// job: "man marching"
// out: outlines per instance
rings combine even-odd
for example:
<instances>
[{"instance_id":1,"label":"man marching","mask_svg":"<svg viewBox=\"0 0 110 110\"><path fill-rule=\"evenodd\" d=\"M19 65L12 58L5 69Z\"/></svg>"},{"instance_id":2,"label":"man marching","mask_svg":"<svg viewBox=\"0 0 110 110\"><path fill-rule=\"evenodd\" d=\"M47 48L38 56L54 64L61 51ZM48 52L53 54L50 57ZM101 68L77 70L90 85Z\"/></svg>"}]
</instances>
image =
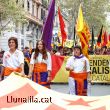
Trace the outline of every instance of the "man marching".
<instances>
[{"instance_id":1,"label":"man marching","mask_svg":"<svg viewBox=\"0 0 110 110\"><path fill-rule=\"evenodd\" d=\"M11 39L10 37L8 41L9 51L7 51L4 53L3 60L3 64L2 71L0 77L0 81L2 76L7 77L8 76L13 72L17 72L21 73L22 76L24 76L24 56L22 52L23 51L21 51L17 49L18 47L18 42L17 38L13 37L11 37Z\"/></svg>"}]
</instances>

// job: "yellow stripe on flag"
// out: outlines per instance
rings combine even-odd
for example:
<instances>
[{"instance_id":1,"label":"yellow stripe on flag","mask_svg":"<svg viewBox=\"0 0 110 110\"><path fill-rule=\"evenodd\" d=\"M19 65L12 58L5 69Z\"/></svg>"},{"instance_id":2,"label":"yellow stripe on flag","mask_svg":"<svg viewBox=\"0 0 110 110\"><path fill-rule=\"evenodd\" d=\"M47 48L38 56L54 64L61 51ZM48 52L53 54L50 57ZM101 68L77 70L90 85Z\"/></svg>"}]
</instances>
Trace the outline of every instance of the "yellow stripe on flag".
<instances>
[{"instance_id":1,"label":"yellow stripe on flag","mask_svg":"<svg viewBox=\"0 0 110 110\"><path fill-rule=\"evenodd\" d=\"M80 4L78 16L77 22L77 26L76 27L78 32L82 31L82 30L84 26L83 14L81 6L81 4Z\"/></svg>"},{"instance_id":2,"label":"yellow stripe on flag","mask_svg":"<svg viewBox=\"0 0 110 110\"><path fill-rule=\"evenodd\" d=\"M69 57L70 56L66 57L65 57L62 65L60 69L57 73L55 77L52 81L53 82L57 83L62 82L63 83L67 83L68 78L69 76L69 72L65 70L67 69L65 69L67 60Z\"/></svg>"}]
</instances>

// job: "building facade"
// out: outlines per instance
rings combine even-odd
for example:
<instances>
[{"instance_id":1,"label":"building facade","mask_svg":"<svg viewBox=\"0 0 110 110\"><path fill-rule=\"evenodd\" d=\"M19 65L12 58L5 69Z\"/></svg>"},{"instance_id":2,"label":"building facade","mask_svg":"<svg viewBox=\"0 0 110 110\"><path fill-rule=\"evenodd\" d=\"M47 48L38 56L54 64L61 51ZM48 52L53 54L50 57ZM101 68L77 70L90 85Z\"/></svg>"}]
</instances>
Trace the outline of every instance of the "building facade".
<instances>
[{"instance_id":1,"label":"building facade","mask_svg":"<svg viewBox=\"0 0 110 110\"><path fill-rule=\"evenodd\" d=\"M17 4L21 3L23 8L24 8L26 19L27 17L27 22L25 23L18 23L20 22L16 23L12 22L8 25L6 26L9 27L10 25L11 29L12 30L8 30L4 32L2 32L2 37L0 39L0 47L4 49L5 50L9 49L6 47L8 47L7 40L9 37L14 36L18 38L19 42L19 49L22 49L27 46L27 47L31 48L35 48L36 42L37 40L41 39L43 24L48 12L48 8L47 10L48 5L48 1L46 0L16 0L16 4Z\"/></svg>"}]
</instances>

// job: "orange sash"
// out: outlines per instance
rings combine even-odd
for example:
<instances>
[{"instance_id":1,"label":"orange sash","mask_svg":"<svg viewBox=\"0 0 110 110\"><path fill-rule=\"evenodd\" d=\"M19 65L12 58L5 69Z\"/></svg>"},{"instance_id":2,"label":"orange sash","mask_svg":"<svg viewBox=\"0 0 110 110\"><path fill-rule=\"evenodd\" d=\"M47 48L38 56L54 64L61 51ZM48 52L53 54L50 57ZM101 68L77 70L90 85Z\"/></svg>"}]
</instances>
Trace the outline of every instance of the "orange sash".
<instances>
[{"instance_id":1,"label":"orange sash","mask_svg":"<svg viewBox=\"0 0 110 110\"><path fill-rule=\"evenodd\" d=\"M47 70L47 64L43 63L36 63L35 65L34 63L34 68L33 72L35 73L40 72L46 72Z\"/></svg>"},{"instance_id":2,"label":"orange sash","mask_svg":"<svg viewBox=\"0 0 110 110\"><path fill-rule=\"evenodd\" d=\"M21 72L22 70L20 67L16 68L16 69L8 67L5 67L4 70L4 76L8 76L9 75L13 72L15 71L16 72Z\"/></svg>"},{"instance_id":3,"label":"orange sash","mask_svg":"<svg viewBox=\"0 0 110 110\"><path fill-rule=\"evenodd\" d=\"M88 79L87 78L87 72L78 73L72 72L70 72L69 76L74 78L76 80L77 84L77 91L78 95L87 95L87 90L88 89L84 90L84 80Z\"/></svg>"},{"instance_id":4,"label":"orange sash","mask_svg":"<svg viewBox=\"0 0 110 110\"><path fill-rule=\"evenodd\" d=\"M34 71L33 69L34 75L34 82L36 82L36 75L37 73L38 83L38 84L42 84L44 83L42 82L41 83L41 78L40 73L43 72L47 72L47 64L43 63L37 63L35 64L34 65ZM47 82L43 82L45 83L47 83Z\"/></svg>"}]
</instances>

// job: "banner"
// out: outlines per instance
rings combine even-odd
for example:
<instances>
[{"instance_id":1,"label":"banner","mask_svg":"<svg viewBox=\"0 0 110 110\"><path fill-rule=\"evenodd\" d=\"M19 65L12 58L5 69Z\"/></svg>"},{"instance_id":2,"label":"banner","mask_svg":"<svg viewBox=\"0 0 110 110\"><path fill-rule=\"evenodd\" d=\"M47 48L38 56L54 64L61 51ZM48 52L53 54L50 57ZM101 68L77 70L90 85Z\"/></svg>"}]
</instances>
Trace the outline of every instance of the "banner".
<instances>
[{"instance_id":1,"label":"banner","mask_svg":"<svg viewBox=\"0 0 110 110\"><path fill-rule=\"evenodd\" d=\"M91 74L91 78L92 82L101 82L99 83L105 82L106 84L106 82L110 83L110 56L108 55L91 55L90 58L90 64Z\"/></svg>"},{"instance_id":2,"label":"banner","mask_svg":"<svg viewBox=\"0 0 110 110\"><path fill-rule=\"evenodd\" d=\"M101 83L110 83L110 56L106 55L92 55L88 56L90 57L89 63L90 62L91 78L92 82ZM67 59L70 57L68 56L69 57L59 56L53 55L52 58L52 74L53 78L52 82L57 82L64 83L68 82L68 80L69 72L65 70Z\"/></svg>"},{"instance_id":3,"label":"banner","mask_svg":"<svg viewBox=\"0 0 110 110\"><path fill-rule=\"evenodd\" d=\"M64 94L56 92L50 89L48 89L30 80L30 79L19 76L13 73L4 80L0 82L0 110L110 110L110 95L104 96L93 97L87 96L77 96L68 94Z\"/></svg>"}]
</instances>

